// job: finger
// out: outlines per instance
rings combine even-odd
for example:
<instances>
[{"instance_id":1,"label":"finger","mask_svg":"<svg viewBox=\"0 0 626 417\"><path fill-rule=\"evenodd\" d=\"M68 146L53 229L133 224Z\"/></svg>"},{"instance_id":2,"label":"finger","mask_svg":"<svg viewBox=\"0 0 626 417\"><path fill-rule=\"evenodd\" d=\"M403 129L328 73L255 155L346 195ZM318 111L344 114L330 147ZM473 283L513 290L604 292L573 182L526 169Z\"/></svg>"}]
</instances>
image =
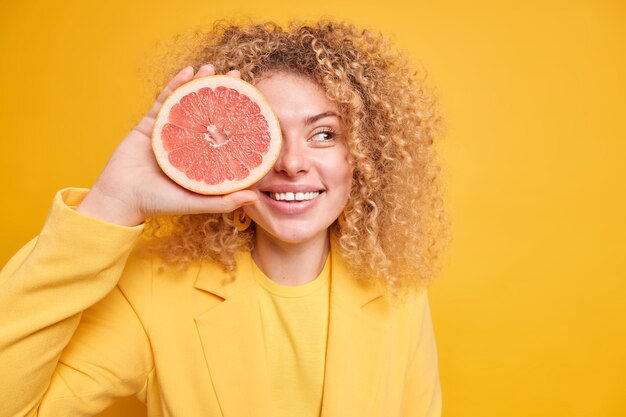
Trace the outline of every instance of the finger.
<instances>
[{"instance_id":1,"label":"finger","mask_svg":"<svg viewBox=\"0 0 626 417\"><path fill-rule=\"evenodd\" d=\"M241 78L241 75L239 70L229 70L226 75L237 78Z\"/></svg>"},{"instance_id":2,"label":"finger","mask_svg":"<svg viewBox=\"0 0 626 417\"><path fill-rule=\"evenodd\" d=\"M190 80L193 76L193 68L189 66L182 69L168 84L161 92L146 115L137 125L135 129L148 137L151 135L155 119L159 112L165 99L177 88Z\"/></svg>"},{"instance_id":3,"label":"finger","mask_svg":"<svg viewBox=\"0 0 626 417\"><path fill-rule=\"evenodd\" d=\"M147 115L147 117L156 118L161 107L166 98L177 88L189 81L193 78L193 67L189 66L182 69L168 84L161 92L152 106Z\"/></svg>"},{"instance_id":4,"label":"finger","mask_svg":"<svg viewBox=\"0 0 626 417\"><path fill-rule=\"evenodd\" d=\"M142 134L147 137L151 137L155 122L155 119L151 117L146 116L140 120L138 124L135 126L135 130L140 132Z\"/></svg>"},{"instance_id":5,"label":"finger","mask_svg":"<svg viewBox=\"0 0 626 417\"><path fill-rule=\"evenodd\" d=\"M254 204L258 199L256 192L249 190L242 190L230 194L219 196L204 196L194 195L189 198L186 203L187 210L191 213L223 213L230 212L244 205Z\"/></svg>"},{"instance_id":6,"label":"finger","mask_svg":"<svg viewBox=\"0 0 626 417\"><path fill-rule=\"evenodd\" d=\"M202 66L201 66L194 77L194 79L201 77L215 75L215 69L213 65L211 64L206 64Z\"/></svg>"},{"instance_id":7,"label":"finger","mask_svg":"<svg viewBox=\"0 0 626 417\"><path fill-rule=\"evenodd\" d=\"M242 190L224 196L224 199L231 202L235 205L235 208L256 203L259 199L257 192L250 190Z\"/></svg>"}]
</instances>

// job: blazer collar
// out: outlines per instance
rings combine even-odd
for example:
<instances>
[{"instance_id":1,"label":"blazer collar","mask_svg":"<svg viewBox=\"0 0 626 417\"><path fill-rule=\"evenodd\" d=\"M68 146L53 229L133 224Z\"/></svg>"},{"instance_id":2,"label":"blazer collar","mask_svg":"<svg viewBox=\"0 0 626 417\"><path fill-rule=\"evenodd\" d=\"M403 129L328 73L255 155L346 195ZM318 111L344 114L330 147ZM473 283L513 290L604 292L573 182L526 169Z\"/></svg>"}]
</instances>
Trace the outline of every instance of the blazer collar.
<instances>
[{"instance_id":1,"label":"blazer collar","mask_svg":"<svg viewBox=\"0 0 626 417\"><path fill-rule=\"evenodd\" d=\"M236 273L236 279L232 280L227 272L226 272L218 265L214 263L203 263L200 268L194 286L198 289L208 292L224 299L227 299L233 295L246 289L251 286L255 285L253 271L252 259L249 252L241 252L236 255L237 270Z\"/></svg>"},{"instance_id":2,"label":"blazer collar","mask_svg":"<svg viewBox=\"0 0 626 417\"><path fill-rule=\"evenodd\" d=\"M233 282L228 280L228 275L214 264L205 264L200 270L194 287L222 298L221 302L212 302L207 310L195 318L206 361L222 413L224 417L236 417L243 416L268 417L272 415L268 372L262 333L256 284L254 280L252 259L249 253L241 253L237 258L237 279ZM330 313L322 407L322 417L354 415L368 416L375 412L380 394L379 389L384 369L386 335L388 331L386 322L381 315L385 308L366 308L384 295L381 288L356 279L351 275L337 250L337 246L333 239L331 245L331 278Z\"/></svg>"},{"instance_id":3,"label":"blazer collar","mask_svg":"<svg viewBox=\"0 0 626 417\"><path fill-rule=\"evenodd\" d=\"M237 268L236 280L231 280L226 272L213 263L202 265L195 282L195 288L205 291L225 299L251 286L255 285L252 260L248 251L236 254ZM331 298L338 296L357 307L361 307L384 294L384 290L378 285L366 282L353 277L338 251L338 243L334 237L331 240Z\"/></svg>"},{"instance_id":4,"label":"blazer collar","mask_svg":"<svg viewBox=\"0 0 626 417\"><path fill-rule=\"evenodd\" d=\"M332 238L331 243L332 268L331 276L330 313L321 417L357 416L364 417L380 415L380 410L384 370L387 360L388 323L385 319L387 303L378 303L385 300L383 287L355 278L349 271L337 249L337 242Z\"/></svg>"},{"instance_id":5,"label":"blazer collar","mask_svg":"<svg viewBox=\"0 0 626 417\"><path fill-rule=\"evenodd\" d=\"M331 240L331 303L335 297L339 297L343 299L347 302L357 307L362 307L374 300L382 296L384 292L382 288L374 283L355 278L350 272L341 255L338 249L338 243L334 237Z\"/></svg>"}]
</instances>

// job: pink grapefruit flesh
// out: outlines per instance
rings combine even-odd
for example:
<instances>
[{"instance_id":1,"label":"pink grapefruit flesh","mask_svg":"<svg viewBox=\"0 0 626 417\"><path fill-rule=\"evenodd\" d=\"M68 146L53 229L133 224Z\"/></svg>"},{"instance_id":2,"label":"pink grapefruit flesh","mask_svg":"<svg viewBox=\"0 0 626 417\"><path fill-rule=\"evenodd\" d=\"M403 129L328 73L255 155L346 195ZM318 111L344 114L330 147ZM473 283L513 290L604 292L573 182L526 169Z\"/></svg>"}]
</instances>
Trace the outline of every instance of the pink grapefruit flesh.
<instances>
[{"instance_id":1,"label":"pink grapefruit flesh","mask_svg":"<svg viewBox=\"0 0 626 417\"><path fill-rule=\"evenodd\" d=\"M263 95L251 84L231 76L209 76L192 80L175 90L165 101L156 119L152 137L152 146L157 162L165 174L181 186L197 193L211 195L227 194L248 187L258 181L272 168L279 154L281 143L281 132L278 120Z\"/></svg>"}]
</instances>

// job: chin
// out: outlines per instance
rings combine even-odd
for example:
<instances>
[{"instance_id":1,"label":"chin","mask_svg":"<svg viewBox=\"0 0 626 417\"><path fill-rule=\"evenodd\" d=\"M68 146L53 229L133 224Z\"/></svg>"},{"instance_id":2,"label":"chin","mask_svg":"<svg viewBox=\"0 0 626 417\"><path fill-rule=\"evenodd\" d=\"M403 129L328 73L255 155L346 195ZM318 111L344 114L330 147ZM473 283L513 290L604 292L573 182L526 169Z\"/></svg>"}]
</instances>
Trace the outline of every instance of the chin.
<instances>
[{"instance_id":1,"label":"chin","mask_svg":"<svg viewBox=\"0 0 626 417\"><path fill-rule=\"evenodd\" d=\"M282 224L278 227L274 227L269 230L258 226L261 230L262 233L265 233L271 236L278 241L290 244L299 244L304 243L328 234L328 227L313 227L309 224L290 224ZM256 232L260 232L258 228Z\"/></svg>"}]
</instances>

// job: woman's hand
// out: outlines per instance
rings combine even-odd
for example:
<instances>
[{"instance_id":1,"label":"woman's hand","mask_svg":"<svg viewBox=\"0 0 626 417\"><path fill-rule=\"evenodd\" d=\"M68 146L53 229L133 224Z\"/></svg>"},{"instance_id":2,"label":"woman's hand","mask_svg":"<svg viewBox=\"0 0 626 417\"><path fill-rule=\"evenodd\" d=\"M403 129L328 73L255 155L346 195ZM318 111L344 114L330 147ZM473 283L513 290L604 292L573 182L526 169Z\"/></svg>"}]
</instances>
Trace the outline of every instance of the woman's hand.
<instances>
[{"instance_id":1,"label":"woman's hand","mask_svg":"<svg viewBox=\"0 0 626 417\"><path fill-rule=\"evenodd\" d=\"M163 174L154 157L151 146L151 136L156 117L165 99L178 87L194 78L215 74L213 66L209 64L201 67L194 76L193 68L189 67L183 69L175 76L160 94L148 113L127 136L116 149L94 185L77 209L81 213L113 223L128 226L140 225L148 216L163 214L180 214L229 212L240 206L254 202L258 199L254 191L244 190L221 196L204 196L186 190L175 183ZM228 76L239 77L239 72L235 70L227 73Z\"/></svg>"}]
</instances>

